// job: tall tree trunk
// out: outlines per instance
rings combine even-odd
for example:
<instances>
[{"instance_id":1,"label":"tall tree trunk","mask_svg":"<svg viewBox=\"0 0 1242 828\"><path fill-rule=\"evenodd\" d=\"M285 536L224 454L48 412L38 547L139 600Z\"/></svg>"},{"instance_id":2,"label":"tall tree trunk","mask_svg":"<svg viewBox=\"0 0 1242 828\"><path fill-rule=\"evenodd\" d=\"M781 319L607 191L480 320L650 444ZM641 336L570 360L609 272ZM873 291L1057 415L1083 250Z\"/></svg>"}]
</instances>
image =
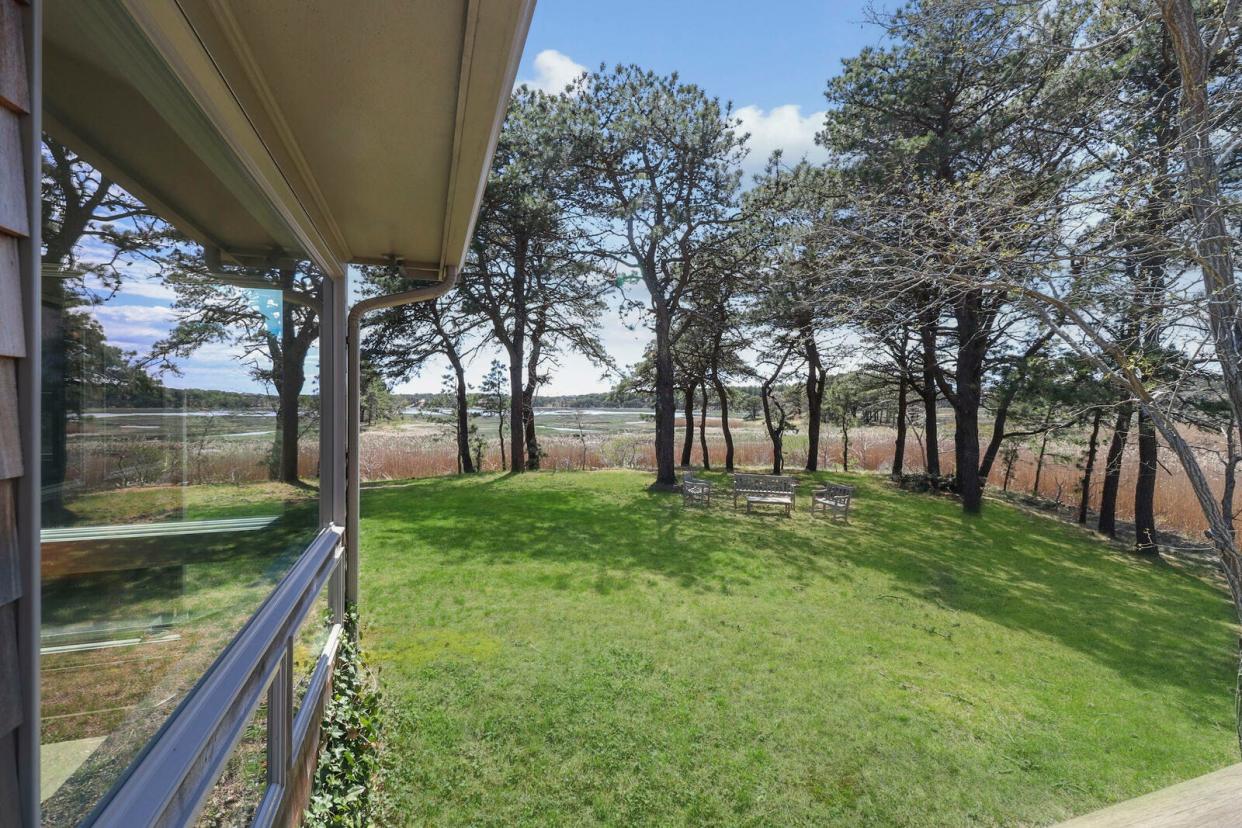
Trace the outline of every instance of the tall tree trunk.
<instances>
[{"instance_id":1,"label":"tall tree trunk","mask_svg":"<svg viewBox=\"0 0 1242 828\"><path fill-rule=\"evenodd\" d=\"M1042 470L1046 455L1046 450L1049 434L1046 428L1041 436L1040 447L1037 457L1035 473L1031 494L1034 497L1038 498L1040 494L1040 486L1042 475Z\"/></svg>"},{"instance_id":2,"label":"tall tree trunk","mask_svg":"<svg viewBox=\"0 0 1242 828\"><path fill-rule=\"evenodd\" d=\"M980 477L979 411L981 407L983 366L986 352L986 332L982 323L981 297L977 291L967 291L955 304L954 311L957 324L958 345L956 362L954 395L951 399L955 413L955 453L958 493L966 513L974 514L982 511L982 496L983 482Z\"/></svg>"},{"instance_id":3,"label":"tall tree trunk","mask_svg":"<svg viewBox=\"0 0 1242 828\"><path fill-rule=\"evenodd\" d=\"M524 430L524 439L526 446L526 469L532 471L540 469L542 456L537 434L534 406L534 395L535 389L533 384L529 384L523 391L522 402L523 409L522 415Z\"/></svg>"},{"instance_id":4,"label":"tall tree trunk","mask_svg":"<svg viewBox=\"0 0 1242 828\"><path fill-rule=\"evenodd\" d=\"M542 454L537 434L534 404L534 399L540 380L538 373L545 330L545 322L541 313L528 336L527 375L526 385L523 390L523 418L526 449L526 468L533 471L541 468Z\"/></svg>"},{"instance_id":5,"label":"tall tree trunk","mask_svg":"<svg viewBox=\"0 0 1242 828\"><path fill-rule=\"evenodd\" d=\"M939 477L941 473L939 453L937 407L938 398L935 374L937 363L936 325L934 321L923 324L920 328L920 335L922 367L922 386L920 390L924 409L924 438L926 449L926 473L930 476Z\"/></svg>"},{"instance_id":6,"label":"tall tree trunk","mask_svg":"<svg viewBox=\"0 0 1242 828\"><path fill-rule=\"evenodd\" d=\"M656 375L655 448L657 471L656 485L672 487L677 484L674 460L675 426L675 413L676 409L672 352L671 320L666 304L653 296L655 315L656 350L654 362ZM654 279L648 280L650 288Z\"/></svg>"},{"instance_id":7,"label":"tall tree trunk","mask_svg":"<svg viewBox=\"0 0 1242 828\"><path fill-rule=\"evenodd\" d=\"M64 280L46 270L42 279L41 336L42 368L41 372L42 500L43 522L49 527L61 525L70 516L65 506L65 486L68 463L68 428L71 405L70 395L75 392L80 395L85 389L69 382L69 369L67 357L67 322L69 318L65 311L66 294Z\"/></svg>"},{"instance_id":8,"label":"tall tree trunk","mask_svg":"<svg viewBox=\"0 0 1242 828\"><path fill-rule=\"evenodd\" d=\"M69 518L65 505L65 485L68 463L68 433L69 415L75 401L69 397L76 392L80 396L85 389L71 387L66 353L67 331L66 305L70 298L65 288L64 272L69 268L73 253L98 209L109 196L113 182L100 173L94 193L89 194L80 189L73 176L70 152L56 140L45 135L43 140L52 161L45 167L63 197L63 214L51 222L52 213L45 209L43 214L42 239L44 250L42 257L41 350L43 355L41 376L42 488L42 510L45 523L52 527Z\"/></svg>"},{"instance_id":9,"label":"tall tree trunk","mask_svg":"<svg viewBox=\"0 0 1242 828\"><path fill-rule=\"evenodd\" d=\"M907 383L904 377L898 380L898 394L896 418L896 433L894 453L894 457L890 474L891 478L895 480L902 477L904 470L904 459L907 436L907 410L908 406L907 391Z\"/></svg>"},{"instance_id":10,"label":"tall tree trunk","mask_svg":"<svg viewBox=\"0 0 1242 828\"><path fill-rule=\"evenodd\" d=\"M505 428L503 412L498 413L498 430L500 453L502 471L507 471L508 467L505 443Z\"/></svg>"},{"instance_id":11,"label":"tall tree trunk","mask_svg":"<svg viewBox=\"0 0 1242 828\"><path fill-rule=\"evenodd\" d=\"M1214 346L1234 422L1242 423L1242 332L1234 270L1232 239L1225 218L1225 205L1221 197L1221 183L1213 146L1213 120L1208 100L1208 72L1219 40L1223 45L1233 21L1222 21L1212 42L1204 40L1192 0L1159 0L1161 15L1172 41L1180 71L1182 90L1179 128L1184 166L1183 201L1190 203L1196 230L1197 261L1203 282ZM1242 559L1236 546L1230 522L1220 512L1194 456L1176 430L1162 421L1159 425L1166 441L1179 456L1196 492L1230 588L1236 614L1242 618ZM1240 745L1242 741L1242 651L1235 690L1235 724Z\"/></svg>"},{"instance_id":12,"label":"tall tree trunk","mask_svg":"<svg viewBox=\"0 0 1242 828\"><path fill-rule=\"evenodd\" d=\"M720 378L718 373L713 371L713 381L719 402L721 413L721 425L725 446L725 470L731 473L734 469L734 445L729 422L729 408L728 389Z\"/></svg>"},{"instance_id":13,"label":"tall tree trunk","mask_svg":"<svg viewBox=\"0 0 1242 828\"><path fill-rule=\"evenodd\" d=\"M1116 503L1124 454L1133 415L1133 405L1129 400L1118 406L1117 417L1106 458L1105 472L1101 493L1097 530L1110 538L1116 538Z\"/></svg>"},{"instance_id":14,"label":"tall tree trunk","mask_svg":"<svg viewBox=\"0 0 1242 828\"><path fill-rule=\"evenodd\" d=\"M848 415L842 415L841 426L842 447L841 451L842 471L848 473L849 471L849 458L850 440L849 419Z\"/></svg>"},{"instance_id":15,"label":"tall tree trunk","mask_svg":"<svg viewBox=\"0 0 1242 828\"><path fill-rule=\"evenodd\" d=\"M295 485L300 482L298 471L300 426L299 419L300 395L305 383L305 360L310 346L318 334L316 319L312 317L304 319L300 328L294 306L288 301L282 303L282 330L279 350L278 421L278 455L277 480ZM282 276L282 288L289 291L292 287L293 272L284 272Z\"/></svg>"},{"instance_id":16,"label":"tall tree trunk","mask_svg":"<svg viewBox=\"0 0 1242 828\"><path fill-rule=\"evenodd\" d=\"M784 411L779 402L772 399L771 394L772 385L779 376L785 360L783 358L772 378L763 382L760 389L760 396L766 429L772 444L773 451L772 474L777 475L781 474L783 470L783 434L786 424ZM779 415L779 421L774 421L772 410L775 406Z\"/></svg>"},{"instance_id":17,"label":"tall tree trunk","mask_svg":"<svg viewBox=\"0 0 1242 828\"><path fill-rule=\"evenodd\" d=\"M509 463L511 471L516 473L524 471L526 466L525 432L526 434L523 355L522 357L523 341L515 338L513 345L509 350L510 362L510 442Z\"/></svg>"},{"instance_id":18,"label":"tall tree trunk","mask_svg":"<svg viewBox=\"0 0 1242 828\"><path fill-rule=\"evenodd\" d=\"M803 326L801 333L806 366L805 391L808 403L807 416L807 425L808 447L805 469L809 472L817 472L822 418L822 408L826 382L826 375L812 328L809 324Z\"/></svg>"},{"instance_id":19,"label":"tall tree trunk","mask_svg":"<svg viewBox=\"0 0 1242 828\"><path fill-rule=\"evenodd\" d=\"M993 422L992 433L982 459L979 472L981 480L986 484L1005 435L1008 414L1013 398L1016 394L1016 383L1003 391Z\"/></svg>"},{"instance_id":20,"label":"tall tree trunk","mask_svg":"<svg viewBox=\"0 0 1242 828\"><path fill-rule=\"evenodd\" d=\"M1221 508L1223 516L1232 533L1234 520L1234 498L1236 489L1237 467L1240 460L1237 449L1236 434L1236 423L1231 422L1226 430L1226 459L1224 473L1224 483L1221 501Z\"/></svg>"},{"instance_id":21,"label":"tall tree trunk","mask_svg":"<svg viewBox=\"0 0 1242 828\"><path fill-rule=\"evenodd\" d=\"M1135 491L1135 525L1136 537L1134 551L1139 554L1148 555L1159 555L1159 550L1155 534L1154 500L1158 469L1158 447L1155 426L1141 407L1138 414L1138 451L1139 465Z\"/></svg>"},{"instance_id":22,"label":"tall tree trunk","mask_svg":"<svg viewBox=\"0 0 1242 828\"><path fill-rule=\"evenodd\" d=\"M1033 340L1019 359L1018 364L1013 374L1000 392L992 429L992 433L980 465L980 478L986 486L997 454L1004 439L1008 414L1013 401L1025 382L1029 361L1044 349L1054 334L1054 329L1050 328L1047 332Z\"/></svg>"},{"instance_id":23,"label":"tall tree trunk","mask_svg":"<svg viewBox=\"0 0 1242 828\"><path fill-rule=\"evenodd\" d=\"M278 479L282 482L294 484L299 483L298 468L299 419L299 398L304 382L304 373L300 364L291 364L292 360L287 360L283 368L285 374L279 393L278 427L280 436Z\"/></svg>"},{"instance_id":24,"label":"tall tree trunk","mask_svg":"<svg viewBox=\"0 0 1242 828\"><path fill-rule=\"evenodd\" d=\"M1167 210L1176 199L1169 173L1176 139L1175 131L1178 71L1172 56L1167 29L1161 36L1161 57L1154 83L1153 110L1148 120L1157 142L1155 152L1145 153L1155 175L1150 196L1140 215L1144 229L1137 270L1137 299L1141 310L1138 319L1144 364L1158 361L1163 327L1162 315L1168 254L1162 241L1172 229ZM1158 556L1154 504L1158 467L1158 449L1156 425L1141 406L1138 418L1138 451L1139 465L1135 491L1135 553L1143 555Z\"/></svg>"},{"instance_id":25,"label":"tall tree trunk","mask_svg":"<svg viewBox=\"0 0 1242 828\"><path fill-rule=\"evenodd\" d=\"M1102 416L1102 409L1096 407L1092 412L1092 427L1089 438L1081 484L1080 499L1077 522L1081 525L1085 525L1087 521L1090 499L1090 487L1097 455L1098 438Z\"/></svg>"},{"instance_id":26,"label":"tall tree trunk","mask_svg":"<svg viewBox=\"0 0 1242 828\"><path fill-rule=\"evenodd\" d=\"M685 418L685 427L681 458L681 466L685 468L691 466L695 429L695 396L696 384L690 383L684 388Z\"/></svg>"},{"instance_id":27,"label":"tall tree trunk","mask_svg":"<svg viewBox=\"0 0 1242 828\"><path fill-rule=\"evenodd\" d=\"M708 446L706 436L706 427L708 407L708 397L705 379L700 384L701 403L700 401L699 435L702 459L702 465L705 470L711 470Z\"/></svg>"},{"instance_id":28,"label":"tall tree trunk","mask_svg":"<svg viewBox=\"0 0 1242 828\"><path fill-rule=\"evenodd\" d=\"M982 511L982 486L979 476L978 464L980 457L978 423L978 400L967 400L965 408L956 412L955 455L957 466L956 474L959 494L965 512L975 514Z\"/></svg>"},{"instance_id":29,"label":"tall tree trunk","mask_svg":"<svg viewBox=\"0 0 1242 828\"><path fill-rule=\"evenodd\" d=\"M519 238L514 249L514 265L511 283L513 302L513 327L506 344L509 358L510 398L510 470L516 474L526 469L524 372L527 319L526 300L528 239ZM494 326L503 327L498 319Z\"/></svg>"},{"instance_id":30,"label":"tall tree trunk","mask_svg":"<svg viewBox=\"0 0 1242 828\"><path fill-rule=\"evenodd\" d=\"M448 355L455 375L455 407L456 439L459 462L459 471L465 473L474 473L476 470L470 453L469 434L467 383L465 378L464 367L460 359L450 351Z\"/></svg>"}]
</instances>

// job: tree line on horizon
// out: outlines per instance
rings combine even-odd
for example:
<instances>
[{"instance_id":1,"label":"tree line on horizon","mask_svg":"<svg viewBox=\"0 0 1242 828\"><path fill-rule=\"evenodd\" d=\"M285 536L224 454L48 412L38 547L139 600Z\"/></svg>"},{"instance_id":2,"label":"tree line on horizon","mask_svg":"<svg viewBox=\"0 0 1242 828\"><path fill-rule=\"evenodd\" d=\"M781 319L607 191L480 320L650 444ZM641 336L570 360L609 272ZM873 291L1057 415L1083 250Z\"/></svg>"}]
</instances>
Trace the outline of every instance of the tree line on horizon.
<instances>
[{"instance_id":1,"label":"tree line on horizon","mask_svg":"<svg viewBox=\"0 0 1242 828\"><path fill-rule=\"evenodd\" d=\"M1194 217L1178 199L1186 166L1180 127L1183 80L1169 11L1136 1L1106 6L1083 2L993 4L959 0L925 0L876 17L888 45L861 50L827 85L828 115L817 140L831 155L825 165L774 158L752 183L741 177L747 140L730 108L695 85L629 65L586 73L557 95L521 88L512 98L460 290L432 304L387 310L368 333L366 356L387 381L407 380L433 356L446 357L459 406L458 448L466 456L465 365L480 349L500 348L508 386L512 468L539 468L531 402L565 349L576 349L604 369L615 369L596 334L610 302L654 336L644 360L623 370L619 389L651 394L656 411L656 484L676 484L675 421L680 407L688 426L710 401L721 411L726 470L733 467L728 418L736 384L754 385L779 472L783 436L801 418L810 445L806 470L815 471L830 374L862 367L870 381L890 384L897 427L893 475L902 475L908 426L918 428L923 445L939 445L936 409L947 404L954 414L952 475L943 475L937 452L925 452L927 475L947 478L968 512L981 511L984 481L1020 440L1090 425L1082 497L1086 498L1096 466L1103 465L1100 531L1114 535L1116 495L1126 443L1138 444L1137 552L1156 555L1157 422L1086 332L1063 336L1073 324L1057 297L1070 297L1093 332L1104 332L1137 369L1130 379L1156 381L1173 419L1227 438L1225 513L1232 514L1236 431L1184 318L1203 308L1190 295ZM1218 44L1214 64L1200 81L1222 103L1206 128L1215 135L1236 111L1237 56ZM1212 5L1178 18L1202 40L1206 31L1236 32L1236 20L1220 21ZM394 289L393 278L377 267L366 274L377 290ZM1217 190L1236 179L1231 155Z\"/></svg>"}]
</instances>

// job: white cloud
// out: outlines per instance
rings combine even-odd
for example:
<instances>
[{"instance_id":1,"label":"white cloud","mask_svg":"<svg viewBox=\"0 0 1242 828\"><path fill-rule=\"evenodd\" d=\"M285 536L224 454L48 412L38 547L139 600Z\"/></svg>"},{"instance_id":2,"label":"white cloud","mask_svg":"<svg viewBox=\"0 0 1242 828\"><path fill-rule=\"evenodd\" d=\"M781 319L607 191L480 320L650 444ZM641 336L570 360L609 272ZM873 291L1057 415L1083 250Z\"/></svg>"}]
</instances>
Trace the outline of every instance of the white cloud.
<instances>
[{"instance_id":1,"label":"white cloud","mask_svg":"<svg viewBox=\"0 0 1242 828\"><path fill-rule=\"evenodd\" d=\"M579 64L566 55L554 49L545 49L537 54L534 59L536 78L519 81L520 84L552 94L563 92L566 86L588 70L583 65Z\"/></svg>"},{"instance_id":2,"label":"white cloud","mask_svg":"<svg viewBox=\"0 0 1242 828\"><path fill-rule=\"evenodd\" d=\"M94 307L91 311L92 315L105 324L111 321L146 322L151 323L173 319L175 315L171 308L159 306L122 305L108 304Z\"/></svg>"},{"instance_id":3,"label":"white cloud","mask_svg":"<svg viewBox=\"0 0 1242 828\"><path fill-rule=\"evenodd\" d=\"M172 287L154 278L141 280L133 280L127 279L122 283L121 293L127 297L138 297L171 302L177 296Z\"/></svg>"},{"instance_id":4,"label":"white cloud","mask_svg":"<svg viewBox=\"0 0 1242 828\"><path fill-rule=\"evenodd\" d=\"M822 162L827 160L827 151L814 143L815 134L822 128L825 116L824 110L803 116L799 105L787 104L766 111L754 105L742 107L734 112L741 123L741 129L751 135L747 143L750 151L743 168L748 175L762 171L771 153L777 149L783 150L783 163L793 164L805 157L812 162Z\"/></svg>"},{"instance_id":5,"label":"white cloud","mask_svg":"<svg viewBox=\"0 0 1242 828\"><path fill-rule=\"evenodd\" d=\"M116 292L119 297L134 298L138 297L170 302L177 296L171 287L164 283L158 273L143 273L137 267L127 269L122 276L120 290ZM103 283L94 273L84 275L83 284L86 289L97 296L108 297L112 295L114 286Z\"/></svg>"}]
</instances>

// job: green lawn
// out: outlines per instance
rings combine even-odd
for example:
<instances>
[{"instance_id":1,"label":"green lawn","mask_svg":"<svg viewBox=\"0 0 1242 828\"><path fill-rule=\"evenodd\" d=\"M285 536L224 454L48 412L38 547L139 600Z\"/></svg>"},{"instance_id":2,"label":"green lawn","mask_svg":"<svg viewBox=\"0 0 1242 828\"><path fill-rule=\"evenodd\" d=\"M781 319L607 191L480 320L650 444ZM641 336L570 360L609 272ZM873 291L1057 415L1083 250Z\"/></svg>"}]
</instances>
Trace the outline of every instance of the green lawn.
<instances>
[{"instance_id":1,"label":"green lawn","mask_svg":"<svg viewBox=\"0 0 1242 828\"><path fill-rule=\"evenodd\" d=\"M810 518L803 498L793 519L730 513L726 500L709 511L684 511L679 496L647 492L647 474L608 472L428 479L364 492L362 603L365 648L378 671L387 706L381 824L485 824L1040 825L1237 762L1232 715L1235 628L1223 589L1200 573L1140 562L1070 526L991 502L983 519L966 519L952 501L894 491L878 478L849 478L860 487L851 526Z\"/></svg>"}]
</instances>

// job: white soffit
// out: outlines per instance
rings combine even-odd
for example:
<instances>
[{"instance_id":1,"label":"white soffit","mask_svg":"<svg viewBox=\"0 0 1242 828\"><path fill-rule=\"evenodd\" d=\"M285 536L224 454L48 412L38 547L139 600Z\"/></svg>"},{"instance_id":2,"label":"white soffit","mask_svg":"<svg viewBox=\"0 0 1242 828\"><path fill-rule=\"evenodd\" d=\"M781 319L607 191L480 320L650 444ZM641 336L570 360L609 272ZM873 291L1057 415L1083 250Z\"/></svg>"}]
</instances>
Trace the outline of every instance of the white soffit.
<instances>
[{"instance_id":1,"label":"white soffit","mask_svg":"<svg viewBox=\"0 0 1242 828\"><path fill-rule=\"evenodd\" d=\"M198 241L218 248L239 261L284 253L305 254L326 271L339 276L346 262L384 262L395 256L413 268L434 271L462 263L535 0L134 0L46 0L45 96L49 131L136 193Z\"/></svg>"}]
</instances>

